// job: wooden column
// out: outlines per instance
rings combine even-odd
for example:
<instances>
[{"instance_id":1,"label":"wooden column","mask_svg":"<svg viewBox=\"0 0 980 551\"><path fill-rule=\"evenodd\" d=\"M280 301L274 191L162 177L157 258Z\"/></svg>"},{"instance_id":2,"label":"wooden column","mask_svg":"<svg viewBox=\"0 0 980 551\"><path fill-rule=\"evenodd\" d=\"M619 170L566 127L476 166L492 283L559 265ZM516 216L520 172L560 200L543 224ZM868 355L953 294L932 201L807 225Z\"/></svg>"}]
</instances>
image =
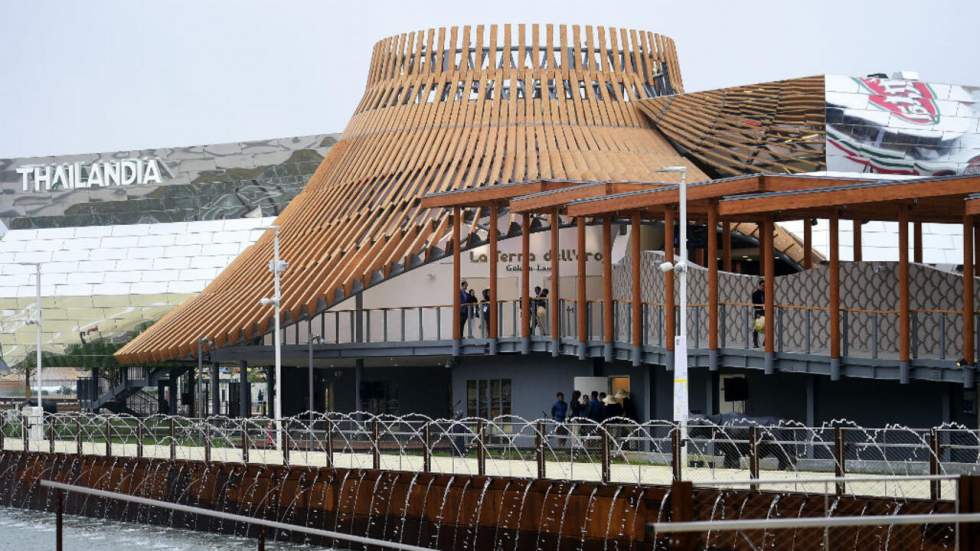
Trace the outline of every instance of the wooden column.
<instances>
[{"instance_id":1,"label":"wooden column","mask_svg":"<svg viewBox=\"0 0 980 551\"><path fill-rule=\"evenodd\" d=\"M898 214L899 236L899 264L898 268L899 300L899 362L901 371L907 371L910 358L910 312L909 289L909 255L908 251L909 245L909 233L908 206L900 205ZM901 375L899 379L906 379Z\"/></svg>"},{"instance_id":2,"label":"wooden column","mask_svg":"<svg viewBox=\"0 0 980 551\"><path fill-rule=\"evenodd\" d=\"M773 232L773 220L767 216L760 225L760 246L762 250L764 273L764 307L765 323L764 328L765 350L767 357L771 357L775 350L775 301L774 280L775 276Z\"/></svg>"},{"instance_id":3,"label":"wooden column","mask_svg":"<svg viewBox=\"0 0 980 551\"><path fill-rule=\"evenodd\" d=\"M708 207L707 226L707 259L708 281L708 337L709 359L709 369L713 371L717 369L718 334L719 322L717 239L718 233L718 206L717 202L711 202Z\"/></svg>"},{"instance_id":4,"label":"wooden column","mask_svg":"<svg viewBox=\"0 0 980 551\"><path fill-rule=\"evenodd\" d=\"M643 327L642 304L641 258L641 216L639 212L634 212L631 217L631 237L630 241L631 249L631 341L633 348L633 365L639 365L640 361L639 355L642 347Z\"/></svg>"},{"instance_id":5,"label":"wooden column","mask_svg":"<svg viewBox=\"0 0 980 551\"><path fill-rule=\"evenodd\" d=\"M812 219L806 217L803 221L804 226L803 231L804 250L803 259L803 265L804 269L808 269L812 268Z\"/></svg>"},{"instance_id":6,"label":"wooden column","mask_svg":"<svg viewBox=\"0 0 980 551\"><path fill-rule=\"evenodd\" d=\"M462 338L461 315L461 299L460 295L461 277L461 255L460 250L461 242L460 238L461 228L461 208L457 206L453 208L453 232L452 237L453 259L453 292L452 303L453 337L454 341L458 341Z\"/></svg>"},{"instance_id":7,"label":"wooden column","mask_svg":"<svg viewBox=\"0 0 980 551\"><path fill-rule=\"evenodd\" d=\"M853 253L853 262L861 262L863 259L862 236L862 221L857 219L852 219Z\"/></svg>"},{"instance_id":8,"label":"wooden column","mask_svg":"<svg viewBox=\"0 0 980 551\"><path fill-rule=\"evenodd\" d=\"M674 271L664 273L664 345L666 349L670 351L674 349L674 337L676 333L675 320L674 279ZM671 208L666 208L664 219L664 239L665 260L674 263L674 247L673 242L675 218L676 214ZM672 362L667 368L672 370Z\"/></svg>"},{"instance_id":9,"label":"wooden column","mask_svg":"<svg viewBox=\"0 0 980 551\"><path fill-rule=\"evenodd\" d=\"M560 258L559 237L560 218L558 208L553 208L550 217L551 257L551 273L550 298L549 304L550 310L550 331L553 343L552 355L558 356L558 343L560 339L560 309L559 262Z\"/></svg>"},{"instance_id":10,"label":"wooden column","mask_svg":"<svg viewBox=\"0 0 980 551\"><path fill-rule=\"evenodd\" d=\"M498 230L499 205L495 203L490 206L489 239L489 275L490 279L489 286L489 314L488 318L489 325L488 336L492 344L498 337L498 329L499 325L498 314Z\"/></svg>"},{"instance_id":11,"label":"wooden column","mask_svg":"<svg viewBox=\"0 0 980 551\"><path fill-rule=\"evenodd\" d=\"M615 339L614 333L614 319L612 285L612 229L611 225L612 215L603 216L602 234L602 268L603 290L603 327L604 355L605 361L612 361L613 343Z\"/></svg>"},{"instance_id":12,"label":"wooden column","mask_svg":"<svg viewBox=\"0 0 980 551\"><path fill-rule=\"evenodd\" d=\"M973 216L965 215L963 219L963 333L963 357L968 365L973 364L975 360L974 339L974 247Z\"/></svg>"},{"instance_id":13,"label":"wooden column","mask_svg":"<svg viewBox=\"0 0 980 551\"><path fill-rule=\"evenodd\" d=\"M529 353L530 326L530 285L529 279L530 273L529 266L530 244L530 213L523 213L521 223L522 227L521 244L522 248L521 263L521 321L522 353Z\"/></svg>"},{"instance_id":14,"label":"wooden column","mask_svg":"<svg viewBox=\"0 0 980 551\"><path fill-rule=\"evenodd\" d=\"M732 272L732 260L731 237L731 223L728 221L724 221L722 227L722 249L723 269L727 272Z\"/></svg>"},{"instance_id":15,"label":"wooden column","mask_svg":"<svg viewBox=\"0 0 980 551\"><path fill-rule=\"evenodd\" d=\"M586 265L586 230L585 217L579 217L576 219L577 231L577 304L576 309L578 329L578 338L580 345L579 355L583 360L586 352L585 347L588 340L587 313Z\"/></svg>"},{"instance_id":16,"label":"wooden column","mask_svg":"<svg viewBox=\"0 0 980 551\"><path fill-rule=\"evenodd\" d=\"M923 261L922 225L921 221L913 223L913 261L916 263L922 263Z\"/></svg>"},{"instance_id":17,"label":"wooden column","mask_svg":"<svg viewBox=\"0 0 980 551\"><path fill-rule=\"evenodd\" d=\"M980 274L980 225L977 224L975 217L974 216L973 225L974 233L973 237L974 253L974 275Z\"/></svg>"},{"instance_id":18,"label":"wooden column","mask_svg":"<svg viewBox=\"0 0 980 551\"><path fill-rule=\"evenodd\" d=\"M839 221L839 212L833 211L829 219L829 241L828 298L829 336L831 375L831 380L838 380L840 376L841 341L840 334L840 300Z\"/></svg>"}]
</instances>

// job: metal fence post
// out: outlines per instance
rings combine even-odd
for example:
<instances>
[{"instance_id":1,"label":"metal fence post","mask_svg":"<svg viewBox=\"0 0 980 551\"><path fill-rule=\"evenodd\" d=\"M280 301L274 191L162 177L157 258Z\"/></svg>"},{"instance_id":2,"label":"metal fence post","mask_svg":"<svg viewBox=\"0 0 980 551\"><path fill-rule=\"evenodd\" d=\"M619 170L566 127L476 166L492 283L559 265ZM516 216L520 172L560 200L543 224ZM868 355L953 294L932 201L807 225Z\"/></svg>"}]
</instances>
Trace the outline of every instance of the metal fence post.
<instances>
[{"instance_id":1,"label":"metal fence post","mask_svg":"<svg viewBox=\"0 0 980 551\"><path fill-rule=\"evenodd\" d=\"M111 442L111 417L106 420L104 435L105 439L105 455L108 457L112 455Z\"/></svg>"},{"instance_id":2,"label":"metal fence post","mask_svg":"<svg viewBox=\"0 0 980 551\"><path fill-rule=\"evenodd\" d=\"M373 469L378 470L381 468L380 445L380 421L376 416L372 422L372 465Z\"/></svg>"},{"instance_id":3,"label":"metal fence post","mask_svg":"<svg viewBox=\"0 0 980 551\"><path fill-rule=\"evenodd\" d=\"M486 476L486 458L485 425L485 420L481 418L477 423L477 470L479 476Z\"/></svg>"},{"instance_id":4,"label":"metal fence post","mask_svg":"<svg viewBox=\"0 0 980 551\"><path fill-rule=\"evenodd\" d=\"M940 475L941 467L940 463L941 451L941 444L938 431L934 428L930 432L930 447L929 470L929 474L935 476ZM941 480L934 480L930 482L930 495L932 500L937 500L941 499Z\"/></svg>"},{"instance_id":5,"label":"metal fence post","mask_svg":"<svg viewBox=\"0 0 980 551\"><path fill-rule=\"evenodd\" d=\"M176 431L175 420L172 416L169 421L170 445L170 460L172 461L176 459Z\"/></svg>"},{"instance_id":6,"label":"metal fence post","mask_svg":"<svg viewBox=\"0 0 980 551\"><path fill-rule=\"evenodd\" d=\"M749 439L749 463L750 479L759 480L759 468L758 431L758 427L752 424L749 428L748 440ZM752 484L750 487L752 491L758 491L759 487L757 484Z\"/></svg>"},{"instance_id":7,"label":"metal fence post","mask_svg":"<svg viewBox=\"0 0 980 551\"><path fill-rule=\"evenodd\" d=\"M204 459L206 463L211 463L211 427L210 423L206 418L202 421L205 423L204 430Z\"/></svg>"},{"instance_id":8,"label":"metal fence post","mask_svg":"<svg viewBox=\"0 0 980 551\"><path fill-rule=\"evenodd\" d=\"M289 420L281 421L279 422L283 424L282 431L282 458L283 466L289 466L290 458L290 443L289 430L290 424Z\"/></svg>"},{"instance_id":9,"label":"metal fence post","mask_svg":"<svg viewBox=\"0 0 980 551\"><path fill-rule=\"evenodd\" d=\"M56 545L55 547L56 551L63 551L63 523L64 501L64 491L60 489L56 491Z\"/></svg>"},{"instance_id":10,"label":"metal fence post","mask_svg":"<svg viewBox=\"0 0 980 551\"><path fill-rule=\"evenodd\" d=\"M611 462L610 437L607 430L603 430L601 434L601 481L608 484L611 480Z\"/></svg>"},{"instance_id":11,"label":"metal fence post","mask_svg":"<svg viewBox=\"0 0 980 551\"><path fill-rule=\"evenodd\" d=\"M334 465L334 459L333 440L332 435L334 423L331 419L326 419L325 426L326 448L326 466L332 468Z\"/></svg>"},{"instance_id":12,"label":"metal fence post","mask_svg":"<svg viewBox=\"0 0 980 551\"><path fill-rule=\"evenodd\" d=\"M834 428L835 454L835 476L842 479L846 474L845 459L846 461L846 445L842 427L838 426ZM836 494L840 496L844 495L846 489L844 481L836 483Z\"/></svg>"},{"instance_id":13,"label":"metal fence post","mask_svg":"<svg viewBox=\"0 0 980 551\"><path fill-rule=\"evenodd\" d=\"M82 436L81 421L77 416L75 419L76 429L76 449L77 455L81 456L83 453L83 445Z\"/></svg>"},{"instance_id":14,"label":"metal fence post","mask_svg":"<svg viewBox=\"0 0 980 551\"><path fill-rule=\"evenodd\" d=\"M265 551L265 545L266 531L265 526L260 526L258 530L257 539L257 547L258 551Z\"/></svg>"},{"instance_id":15,"label":"metal fence post","mask_svg":"<svg viewBox=\"0 0 980 551\"><path fill-rule=\"evenodd\" d=\"M144 456L143 443L143 436L144 426L142 420L137 420L137 433L136 438L137 454L137 458L140 459Z\"/></svg>"},{"instance_id":16,"label":"metal fence post","mask_svg":"<svg viewBox=\"0 0 980 551\"><path fill-rule=\"evenodd\" d=\"M427 421L423 428L423 444L424 448L423 453L423 472L427 473L431 472L432 449L431 434L431 425Z\"/></svg>"},{"instance_id":17,"label":"metal fence post","mask_svg":"<svg viewBox=\"0 0 980 551\"><path fill-rule=\"evenodd\" d=\"M50 420L48 428L49 448L49 453L55 453L55 419L53 416Z\"/></svg>"},{"instance_id":18,"label":"metal fence post","mask_svg":"<svg viewBox=\"0 0 980 551\"><path fill-rule=\"evenodd\" d=\"M546 478L546 467L544 445L545 436L544 435L545 428L543 422L539 421L537 425L535 440L536 455L537 475L538 480Z\"/></svg>"},{"instance_id":19,"label":"metal fence post","mask_svg":"<svg viewBox=\"0 0 980 551\"><path fill-rule=\"evenodd\" d=\"M248 426L248 421L244 419L242 420L241 439L241 444L243 463L248 463L249 459L249 449Z\"/></svg>"},{"instance_id":20,"label":"metal fence post","mask_svg":"<svg viewBox=\"0 0 980 551\"><path fill-rule=\"evenodd\" d=\"M22 434L22 440L23 444L24 452L30 452L29 438L30 422L30 417L22 416L21 430Z\"/></svg>"},{"instance_id":21,"label":"metal fence post","mask_svg":"<svg viewBox=\"0 0 980 551\"><path fill-rule=\"evenodd\" d=\"M679 427L674 427L671 434L671 446L672 450L671 457L671 462L673 474L673 480L677 482L681 481L683 472L682 473L681 447L683 444L681 441L681 436Z\"/></svg>"}]
</instances>

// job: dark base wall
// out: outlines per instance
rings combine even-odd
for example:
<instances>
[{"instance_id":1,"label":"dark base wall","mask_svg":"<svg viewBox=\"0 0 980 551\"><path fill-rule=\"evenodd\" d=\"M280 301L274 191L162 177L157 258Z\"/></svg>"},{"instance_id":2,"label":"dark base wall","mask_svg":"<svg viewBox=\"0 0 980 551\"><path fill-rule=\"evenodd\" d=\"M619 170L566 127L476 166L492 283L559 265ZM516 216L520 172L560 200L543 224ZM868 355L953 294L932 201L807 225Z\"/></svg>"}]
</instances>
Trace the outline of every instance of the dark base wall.
<instances>
[{"instance_id":1,"label":"dark base wall","mask_svg":"<svg viewBox=\"0 0 980 551\"><path fill-rule=\"evenodd\" d=\"M385 413L400 414L419 413L433 417L447 417L450 413L450 372L443 366L395 366L389 367L362 367L360 384L356 383L355 368L315 368L314 373L314 399L316 411L323 411L327 389L332 387L333 402L330 410L342 412L351 412L355 410L355 389L360 386L362 409L374 413ZM308 372L306 368L283 368L285 379L283 405L284 415L295 415L307 410L308 394Z\"/></svg>"}]
</instances>

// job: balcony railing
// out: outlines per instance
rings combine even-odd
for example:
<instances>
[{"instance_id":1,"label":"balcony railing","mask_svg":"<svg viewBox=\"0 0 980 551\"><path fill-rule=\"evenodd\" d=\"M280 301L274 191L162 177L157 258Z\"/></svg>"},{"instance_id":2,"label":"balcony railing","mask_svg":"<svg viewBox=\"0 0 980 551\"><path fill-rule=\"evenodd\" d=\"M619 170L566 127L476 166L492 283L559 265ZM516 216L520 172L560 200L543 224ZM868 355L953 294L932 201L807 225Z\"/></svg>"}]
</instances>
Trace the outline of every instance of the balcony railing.
<instances>
[{"instance_id":1,"label":"balcony railing","mask_svg":"<svg viewBox=\"0 0 980 551\"><path fill-rule=\"evenodd\" d=\"M289 326L284 333L284 344L307 344L310 335L320 337L322 344L380 343L449 341L453 338L453 308L450 304L421 306L329 311L308 322ZM631 343L632 327L631 303L614 300L611 313L600 300L585 303L585 339L579 336L578 301L561 299L559 303L558 328L552 328L551 302L533 303L531 310L531 336L553 338L565 341L595 343L608 342ZM841 308L841 356L874 359L896 359L899 351L899 313L895 310ZM774 350L778 353L829 355L829 316L828 309L777 303L774 318ZM962 356L963 313L958 310L912 309L910 320L910 349L912 359L955 360ZM763 332L757 331L756 306L746 303L720 303L719 309L718 346L723 349L763 349L765 344ZM642 346L663 348L668 340L665 307L661 304L645 302L642 307ZM462 306L462 339L486 339L490 337L488 305L479 303ZM520 300L505 300L497 303L497 338L512 339L522 337L522 316ZM688 305L688 345L694 349L707 349L709 334L707 304ZM604 334L606 316L612 316L612 339ZM679 332L679 308L674 307L675 334ZM980 320L975 320L974 327L980 326Z\"/></svg>"}]
</instances>

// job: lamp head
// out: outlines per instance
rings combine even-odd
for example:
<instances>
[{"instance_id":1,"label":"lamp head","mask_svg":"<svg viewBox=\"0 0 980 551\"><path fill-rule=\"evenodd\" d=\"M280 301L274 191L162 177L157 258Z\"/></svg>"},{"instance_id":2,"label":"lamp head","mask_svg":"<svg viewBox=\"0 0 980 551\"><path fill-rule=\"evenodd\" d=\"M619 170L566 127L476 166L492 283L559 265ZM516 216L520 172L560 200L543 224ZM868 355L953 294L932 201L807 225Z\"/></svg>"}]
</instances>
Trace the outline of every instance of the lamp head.
<instances>
[{"instance_id":1,"label":"lamp head","mask_svg":"<svg viewBox=\"0 0 980 551\"><path fill-rule=\"evenodd\" d=\"M259 304L265 306L274 305L276 302L276 300L272 298L264 297L260 299Z\"/></svg>"},{"instance_id":2,"label":"lamp head","mask_svg":"<svg viewBox=\"0 0 980 551\"><path fill-rule=\"evenodd\" d=\"M663 167L655 171L658 173L687 173L688 169L686 166L677 165L671 166Z\"/></svg>"}]
</instances>

